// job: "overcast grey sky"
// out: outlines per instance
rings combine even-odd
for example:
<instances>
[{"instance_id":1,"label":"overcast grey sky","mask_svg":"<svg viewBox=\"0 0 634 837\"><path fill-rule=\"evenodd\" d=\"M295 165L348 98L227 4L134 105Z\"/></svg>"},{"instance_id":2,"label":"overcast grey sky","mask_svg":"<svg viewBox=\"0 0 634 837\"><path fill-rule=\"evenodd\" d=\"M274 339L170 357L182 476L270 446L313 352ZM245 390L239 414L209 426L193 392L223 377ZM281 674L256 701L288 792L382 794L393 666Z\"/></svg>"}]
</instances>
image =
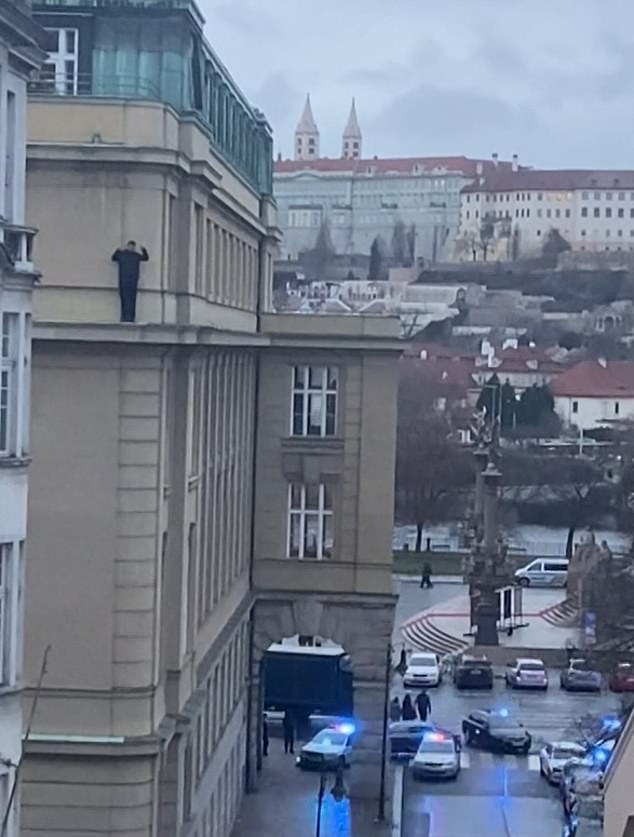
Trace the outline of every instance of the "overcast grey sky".
<instances>
[{"instance_id":1,"label":"overcast grey sky","mask_svg":"<svg viewBox=\"0 0 634 837\"><path fill-rule=\"evenodd\" d=\"M338 157L342 129L354 94L364 138L364 155L395 156L461 154L487 157L496 150L505 159L518 152L521 162L543 167L634 168L634 4L629 0L311 0L198 0L207 20L206 36L252 102L265 112L274 128L276 150L288 157L292 152L292 134L308 90L321 134L321 154Z\"/></svg>"}]
</instances>

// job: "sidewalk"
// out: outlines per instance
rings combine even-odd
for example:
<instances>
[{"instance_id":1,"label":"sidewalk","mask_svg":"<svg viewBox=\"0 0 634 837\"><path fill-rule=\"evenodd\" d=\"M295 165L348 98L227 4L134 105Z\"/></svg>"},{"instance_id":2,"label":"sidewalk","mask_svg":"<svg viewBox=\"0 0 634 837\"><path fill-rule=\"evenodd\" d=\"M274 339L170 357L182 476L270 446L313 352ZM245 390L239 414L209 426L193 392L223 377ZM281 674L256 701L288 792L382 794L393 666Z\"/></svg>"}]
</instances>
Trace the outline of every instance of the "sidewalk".
<instances>
[{"instance_id":1,"label":"sidewalk","mask_svg":"<svg viewBox=\"0 0 634 837\"><path fill-rule=\"evenodd\" d=\"M319 772L302 772L294 766L294 757L283 753L279 739L272 738L270 751L260 775L258 791L245 797L233 831L233 837L296 837L315 834L317 814L317 800L319 785ZM375 819L377 812L377 802L372 800L367 803L357 800L336 802L330 792L334 782L334 774L329 774L322 809L320 837L389 837L392 832L390 823L376 824Z\"/></svg>"},{"instance_id":2,"label":"sidewalk","mask_svg":"<svg viewBox=\"0 0 634 837\"><path fill-rule=\"evenodd\" d=\"M463 575L435 575L431 578L433 583L442 584L455 584L460 585L464 584ZM393 577L400 582L420 585L420 574L415 575L411 574L395 574Z\"/></svg>"}]
</instances>

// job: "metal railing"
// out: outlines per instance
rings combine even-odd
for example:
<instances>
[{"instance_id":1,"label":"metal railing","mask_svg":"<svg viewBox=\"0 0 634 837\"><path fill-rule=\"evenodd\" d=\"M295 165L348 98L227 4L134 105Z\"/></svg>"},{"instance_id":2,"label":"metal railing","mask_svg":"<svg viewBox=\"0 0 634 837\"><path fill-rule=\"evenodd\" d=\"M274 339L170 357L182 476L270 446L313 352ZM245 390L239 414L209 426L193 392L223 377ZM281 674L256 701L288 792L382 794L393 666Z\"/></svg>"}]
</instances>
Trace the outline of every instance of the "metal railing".
<instances>
[{"instance_id":1,"label":"metal railing","mask_svg":"<svg viewBox=\"0 0 634 837\"><path fill-rule=\"evenodd\" d=\"M161 98L159 87L149 79L133 75L118 74L114 75L107 75L69 72L63 73L53 73L43 69L36 78L30 81L28 87L29 94L38 96L81 97L104 97L151 100L160 102Z\"/></svg>"}]
</instances>

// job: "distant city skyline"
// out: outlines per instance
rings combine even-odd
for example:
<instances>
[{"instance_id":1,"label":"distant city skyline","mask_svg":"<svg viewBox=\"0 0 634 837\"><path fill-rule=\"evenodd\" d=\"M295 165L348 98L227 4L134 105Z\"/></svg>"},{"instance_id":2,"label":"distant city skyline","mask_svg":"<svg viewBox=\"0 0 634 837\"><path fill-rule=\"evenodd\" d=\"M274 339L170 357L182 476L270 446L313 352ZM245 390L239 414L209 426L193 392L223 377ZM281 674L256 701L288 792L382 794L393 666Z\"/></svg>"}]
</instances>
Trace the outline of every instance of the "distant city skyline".
<instances>
[{"instance_id":1,"label":"distant city skyline","mask_svg":"<svg viewBox=\"0 0 634 837\"><path fill-rule=\"evenodd\" d=\"M630 80L634 74L634 9L624 0L612 0L600 5L592 0L560 0L555 4L540 0L521 10L499 0L452 0L451 4L430 0L423 6L415 0L400 0L394 6L378 0L348 0L344 5L328 0L308 8L287 0L199 0L209 38L248 96L268 116L275 133L275 151L287 159L293 156L293 134L308 91L321 135L321 156L340 157L341 133L354 95L364 140L364 156L464 155L487 158L495 151L505 160L517 152L521 163L546 168L634 168L627 126L634 121L634 92Z\"/></svg>"}]
</instances>

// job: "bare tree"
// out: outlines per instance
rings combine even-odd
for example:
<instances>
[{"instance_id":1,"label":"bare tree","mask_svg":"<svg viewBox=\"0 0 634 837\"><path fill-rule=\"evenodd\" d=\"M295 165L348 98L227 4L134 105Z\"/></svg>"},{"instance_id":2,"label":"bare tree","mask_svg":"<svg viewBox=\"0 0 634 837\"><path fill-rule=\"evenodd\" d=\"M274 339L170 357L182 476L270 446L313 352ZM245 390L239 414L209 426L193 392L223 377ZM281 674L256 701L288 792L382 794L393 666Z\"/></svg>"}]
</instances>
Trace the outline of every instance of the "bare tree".
<instances>
[{"instance_id":1,"label":"bare tree","mask_svg":"<svg viewBox=\"0 0 634 837\"><path fill-rule=\"evenodd\" d=\"M416 551L421 551L423 529L425 524L442 518L451 513L462 492L470 488L473 477L471 459L467 451L453 440L449 411L439 412L435 407L439 399L450 401L456 396L450 385L446 388L431 381L420 363L405 361L401 368L398 408L396 480L397 515L401 521L415 523L417 531Z\"/></svg>"},{"instance_id":2,"label":"bare tree","mask_svg":"<svg viewBox=\"0 0 634 837\"><path fill-rule=\"evenodd\" d=\"M486 213L482 219L479 231L479 242L483 255L483 261L486 262L490 246L494 238L495 232L495 228L493 216L489 213Z\"/></svg>"}]
</instances>

